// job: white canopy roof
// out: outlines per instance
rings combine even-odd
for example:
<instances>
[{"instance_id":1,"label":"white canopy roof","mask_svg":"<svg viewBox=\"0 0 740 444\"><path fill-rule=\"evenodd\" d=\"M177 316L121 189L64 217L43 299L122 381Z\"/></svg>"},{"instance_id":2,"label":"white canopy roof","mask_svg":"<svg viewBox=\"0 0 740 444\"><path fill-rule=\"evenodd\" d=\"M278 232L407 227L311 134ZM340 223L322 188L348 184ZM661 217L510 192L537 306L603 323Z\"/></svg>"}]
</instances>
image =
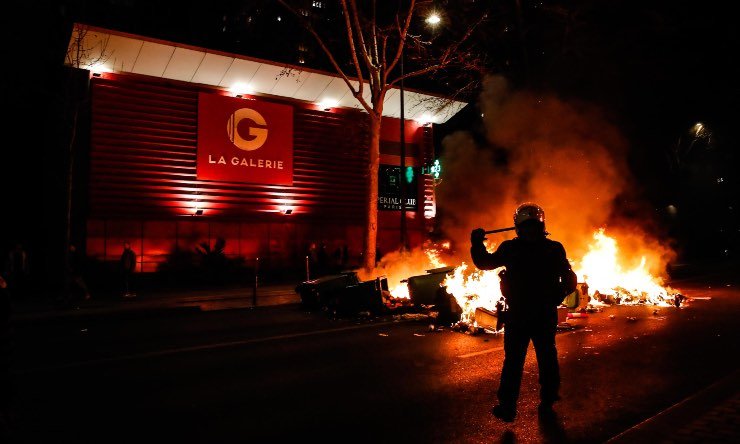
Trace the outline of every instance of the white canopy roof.
<instances>
[{"instance_id":1,"label":"white canopy roof","mask_svg":"<svg viewBox=\"0 0 740 444\"><path fill-rule=\"evenodd\" d=\"M325 102L328 107L341 107L363 109L340 77L334 74L232 54L138 36L77 24L74 29L68 47L66 64L98 72L133 73L226 88L238 93L271 95L315 103ZM406 89L404 91L404 114L406 119L415 119L423 122L444 123L465 106L465 102L444 99L439 96ZM383 116L400 118L400 92L395 88L386 93ZM370 89L365 81L364 96L369 103ZM352 80L354 87L358 85L358 80Z\"/></svg>"}]
</instances>

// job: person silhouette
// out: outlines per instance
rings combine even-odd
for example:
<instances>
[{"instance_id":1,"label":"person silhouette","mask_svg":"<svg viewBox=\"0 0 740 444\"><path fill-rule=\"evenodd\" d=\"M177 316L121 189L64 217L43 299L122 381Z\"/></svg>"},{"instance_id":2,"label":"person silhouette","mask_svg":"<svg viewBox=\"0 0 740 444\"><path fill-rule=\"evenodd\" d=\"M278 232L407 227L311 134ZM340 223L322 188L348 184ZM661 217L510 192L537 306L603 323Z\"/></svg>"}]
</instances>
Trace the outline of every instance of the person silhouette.
<instances>
[{"instance_id":1,"label":"person silhouette","mask_svg":"<svg viewBox=\"0 0 740 444\"><path fill-rule=\"evenodd\" d=\"M124 248L120 260L120 267L122 274L124 291L123 296L126 297L133 297L137 295L132 290L132 280L136 267L136 254L132 249L130 243L126 241L122 244Z\"/></svg>"},{"instance_id":2,"label":"person silhouette","mask_svg":"<svg viewBox=\"0 0 740 444\"><path fill-rule=\"evenodd\" d=\"M499 403L492 408L493 415L508 423L515 419L524 363L529 342L533 341L539 369L540 401L539 409L541 414L551 411L554 403L559 399L560 376L555 341L557 322L557 308L566 296L574 291L577 284L577 278L567 259L565 250L560 243L546 238L544 210L536 204L526 203L519 206L514 215L517 238L502 242L494 253L489 253L484 245L485 231L480 228L471 231L471 256L474 263L480 270L490 270L504 266L507 271L501 275L501 287L508 306L504 331L504 351L505 355L497 397Z\"/></svg>"}]
</instances>

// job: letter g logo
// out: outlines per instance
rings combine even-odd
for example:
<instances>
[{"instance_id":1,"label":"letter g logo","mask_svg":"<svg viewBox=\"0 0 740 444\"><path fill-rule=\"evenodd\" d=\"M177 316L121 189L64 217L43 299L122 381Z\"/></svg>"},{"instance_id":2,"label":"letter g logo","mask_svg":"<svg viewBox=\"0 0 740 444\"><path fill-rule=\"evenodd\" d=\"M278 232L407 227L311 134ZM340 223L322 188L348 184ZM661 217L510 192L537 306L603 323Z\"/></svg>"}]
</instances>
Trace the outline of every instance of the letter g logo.
<instances>
[{"instance_id":1,"label":"letter g logo","mask_svg":"<svg viewBox=\"0 0 740 444\"><path fill-rule=\"evenodd\" d=\"M261 147L266 141L268 134L267 128L263 128L252 126L249 127L249 134L254 138L250 140L246 140L240 136L237 127L242 120L247 119L258 125L266 126L267 124L262 115L253 109L246 108L242 108L235 111L229 118L227 124L227 131L231 142L237 147L242 150L249 151L255 150Z\"/></svg>"}]
</instances>

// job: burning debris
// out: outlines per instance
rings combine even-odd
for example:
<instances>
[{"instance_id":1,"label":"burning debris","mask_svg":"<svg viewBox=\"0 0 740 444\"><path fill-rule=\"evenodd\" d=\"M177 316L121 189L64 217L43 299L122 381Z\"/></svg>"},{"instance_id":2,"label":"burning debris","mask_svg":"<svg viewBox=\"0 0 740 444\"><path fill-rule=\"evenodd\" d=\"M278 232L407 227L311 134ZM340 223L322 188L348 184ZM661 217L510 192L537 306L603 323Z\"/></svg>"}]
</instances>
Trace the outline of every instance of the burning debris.
<instances>
[{"instance_id":1,"label":"burning debris","mask_svg":"<svg viewBox=\"0 0 740 444\"><path fill-rule=\"evenodd\" d=\"M616 239L605 234L603 227L593 235L594 242L590 245L590 249L579 263L576 272L581 282L586 282L591 292L589 294L596 302L622 304L644 303L661 306L680 305L675 303L678 293L668 287L664 287L662 280L650 274L646 269L646 257L642 257L638 266L631 269L623 269L619 262L619 252Z\"/></svg>"},{"instance_id":2,"label":"burning debris","mask_svg":"<svg viewBox=\"0 0 740 444\"><path fill-rule=\"evenodd\" d=\"M494 333L503 331L507 306L501 291L499 274L504 268L486 271L471 268L463 261L456 267L445 264L455 260L448 245L426 244L424 249L392 253L381 260L381 267L373 274L351 272L325 277L302 283L298 288L304 308L326 310L332 317L349 316L374 316L393 313L395 321L408 320L432 322L435 327L444 326L470 333L490 332ZM601 229L593 233L593 241L588 252L579 260L572 262L580 282L574 292L565 298L559 312L559 324L564 327L569 319L585 318L608 305L654 305L660 307L680 307L686 298L669 287L664 286L661 279L650 274L645 267L646 259L642 257L637 267L621 267L616 239ZM359 276L370 277L362 281Z\"/></svg>"},{"instance_id":3,"label":"burning debris","mask_svg":"<svg viewBox=\"0 0 740 444\"><path fill-rule=\"evenodd\" d=\"M386 310L408 309L414 311L403 315L405 320L417 320L434 319L434 326L451 326L454 330L472 333L503 331L506 305L501 292L499 274L504 268L487 271L472 269L464 262L455 267L445 265L454 259L448 246L444 247L429 243L424 248L404 253L396 252L382 259L380 271L394 277L390 281L399 283L381 295ZM598 313L607 305L629 305L642 304L663 307L679 307L686 297L663 285L661 279L650 274L645 267L646 259L642 258L637 267L627 268L620 265L616 238L607 235L604 229L599 229L593 235L593 241L588 252L580 260L574 261L574 267L580 281L575 292L567 296L559 310L559 325L567 325L567 319L587 318L590 313ZM404 278L401 273L408 273Z\"/></svg>"},{"instance_id":4,"label":"burning debris","mask_svg":"<svg viewBox=\"0 0 740 444\"><path fill-rule=\"evenodd\" d=\"M414 310L438 312L434 324L500 331L500 269L482 272L470 266L467 250L470 228L492 224L507 226L511 223L509 210L524 200L537 201L550 211L548 227L567 248L580 283L577 290L566 298L559 317L585 317L607 305L643 304L664 307L680 307L686 298L665 285L658 275L672 255L670 249L648 235L639 223L621 224L612 204L620 197L629 195L631 179L626 161L627 140L599 110L585 103L568 103L553 95L511 90L503 77L488 77L479 101L484 115L485 138L477 137L467 132L454 133L443 140L444 152L442 161L446 166L444 183L435 188L435 200L445 216L439 220L441 229L451 240L446 243L426 243L422 248L386 254L373 271L358 271L352 287L379 279L386 279L386 288L369 292L353 290L371 301L371 312ZM490 239L500 243L508 230L491 230ZM318 296L331 301L342 301L334 290L327 296ZM602 227L608 223L618 224L608 234Z\"/></svg>"}]
</instances>

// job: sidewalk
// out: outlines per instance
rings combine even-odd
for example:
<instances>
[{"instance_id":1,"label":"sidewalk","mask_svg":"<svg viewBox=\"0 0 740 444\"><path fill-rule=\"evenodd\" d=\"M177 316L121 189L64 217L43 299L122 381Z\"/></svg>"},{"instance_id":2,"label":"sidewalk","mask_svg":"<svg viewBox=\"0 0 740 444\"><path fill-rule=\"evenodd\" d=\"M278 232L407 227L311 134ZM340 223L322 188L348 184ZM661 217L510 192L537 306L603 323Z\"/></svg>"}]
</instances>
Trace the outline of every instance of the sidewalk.
<instances>
[{"instance_id":1,"label":"sidewalk","mask_svg":"<svg viewBox=\"0 0 740 444\"><path fill-rule=\"evenodd\" d=\"M107 296L79 302L79 308L59 308L55 306L52 297L38 297L27 302L13 300L13 320L18 322L104 315L182 310L207 311L268 306L300 303L300 297L295 291L296 283L282 283L262 286L257 289L256 302L253 287L240 287L213 289L155 291L143 292L134 297L128 298Z\"/></svg>"},{"instance_id":2,"label":"sidewalk","mask_svg":"<svg viewBox=\"0 0 740 444\"><path fill-rule=\"evenodd\" d=\"M740 443L740 370L736 370L718 382L618 435L607 442L611 444L646 443L667 444L700 443Z\"/></svg>"}]
</instances>

